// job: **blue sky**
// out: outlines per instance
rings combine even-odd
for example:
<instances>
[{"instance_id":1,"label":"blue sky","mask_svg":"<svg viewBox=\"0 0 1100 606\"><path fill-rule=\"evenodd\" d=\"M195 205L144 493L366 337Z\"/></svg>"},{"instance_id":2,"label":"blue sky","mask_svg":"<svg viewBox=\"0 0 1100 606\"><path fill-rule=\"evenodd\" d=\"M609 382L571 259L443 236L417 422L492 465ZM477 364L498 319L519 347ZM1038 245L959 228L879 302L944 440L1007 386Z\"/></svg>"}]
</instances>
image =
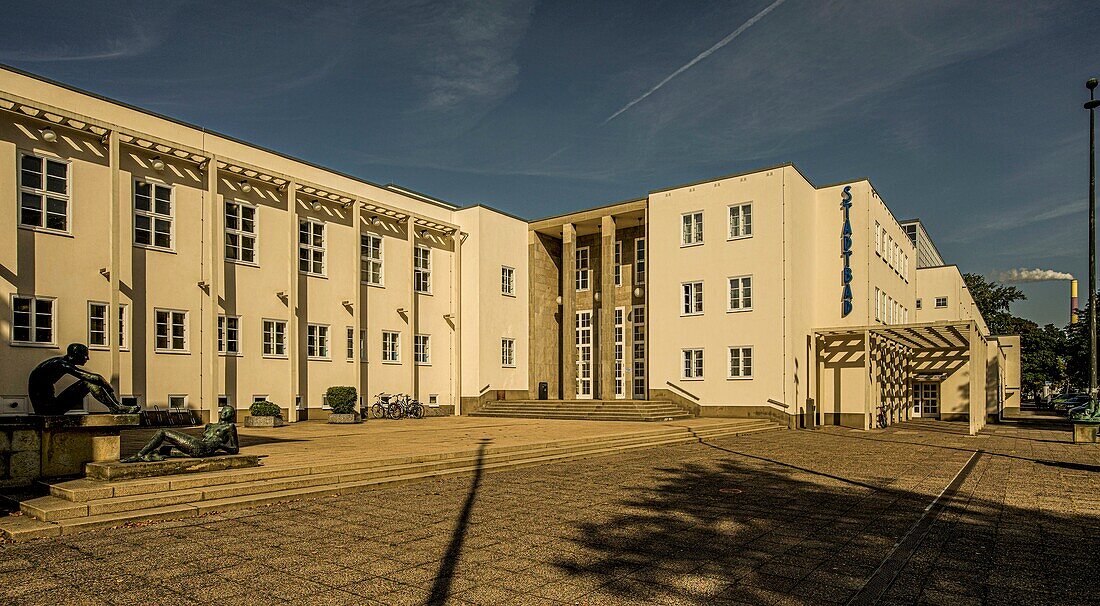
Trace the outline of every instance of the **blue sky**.
<instances>
[{"instance_id":1,"label":"blue sky","mask_svg":"<svg viewBox=\"0 0 1100 606\"><path fill-rule=\"evenodd\" d=\"M990 276L1017 266L1061 271L1087 277L1087 120L1085 79L1100 75L1100 2L708 1L389 1L348 2L49 2L6 6L0 61L378 182L395 182L460 204L485 203L530 219L643 195L653 189L793 160L817 184L869 176L898 218L922 218L947 261ZM1067 321L1067 285L1052 282L1021 285L1030 297L1014 311L1043 323Z\"/></svg>"}]
</instances>

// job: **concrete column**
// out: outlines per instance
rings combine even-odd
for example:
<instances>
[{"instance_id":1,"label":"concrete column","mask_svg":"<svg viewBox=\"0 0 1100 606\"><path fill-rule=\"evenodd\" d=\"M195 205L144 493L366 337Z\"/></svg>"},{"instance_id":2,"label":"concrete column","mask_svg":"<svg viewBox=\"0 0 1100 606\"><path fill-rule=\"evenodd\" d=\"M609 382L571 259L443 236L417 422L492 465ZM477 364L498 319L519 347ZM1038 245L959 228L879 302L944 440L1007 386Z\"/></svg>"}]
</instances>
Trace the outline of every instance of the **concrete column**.
<instances>
[{"instance_id":1,"label":"concrete column","mask_svg":"<svg viewBox=\"0 0 1100 606\"><path fill-rule=\"evenodd\" d=\"M354 238L353 249L353 263L352 267L356 268L355 290L353 300L353 324L352 345L353 381L358 395L367 404L363 391L361 357L359 338L362 328L362 301L363 286L360 279L361 273L361 236L362 232L361 219L361 209L359 201L352 201L352 221Z\"/></svg>"},{"instance_id":2,"label":"concrete column","mask_svg":"<svg viewBox=\"0 0 1100 606\"><path fill-rule=\"evenodd\" d=\"M986 362L985 357L978 347L978 340L982 338L975 322L971 322L968 333L969 345L969 386L968 403L969 435L976 435L981 429L984 424L984 416L986 412L984 375L982 371ZM942 411L942 393L941 395L941 413Z\"/></svg>"},{"instance_id":3,"label":"concrete column","mask_svg":"<svg viewBox=\"0 0 1100 606\"><path fill-rule=\"evenodd\" d=\"M217 331L219 311L218 298L221 273L224 271L224 252L221 243L223 213L218 198L218 156L211 156L207 162L205 204L209 219L204 239L204 264L206 268L204 279L207 285L205 293L209 317L205 318L204 337L201 351L203 355L202 366L203 372L208 378L203 386L202 407L209 412L210 423L218 418L218 397L221 385L219 369L220 362L217 345Z\"/></svg>"},{"instance_id":4,"label":"concrete column","mask_svg":"<svg viewBox=\"0 0 1100 606\"><path fill-rule=\"evenodd\" d=\"M616 235L616 227L613 216L608 215L601 218L601 240L600 301L598 305L598 364L596 365L599 388L598 397L602 399L614 399L614 314L616 298L616 288L614 282L614 250Z\"/></svg>"},{"instance_id":5,"label":"concrete column","mask_svg":"<svg viewBox=\"0 0 1100 606\"><path fill-rule=\"evenodd\" d=\"M122 253L121 210L120 153L120 143L117 131L112 129L108 136L109 165L111 172L110 225L110 260L109 271L110 289L109 310L107 316L110 351L110 382L116 393L121 395L121 368L120 347L118 330L120 298L121 260ZM135 313L145 313L145 309L135 310L131 304L131 326L133 322L132 318ZM140 355L136 350L134 355Z\"/></svg>"},{"instance_id":6,"label":"concrete column","mask_svg":"<svg viewBox=\"0 0 1100 606\"><path fill-rule=\"evenodd\" d=\"M454 411L456 416L461 414L462 380L462 244L462 233L457 230L452 236L453 258L451 316L451 323L453 327L454 335L451 352L452 360Z\"/></svg>"},{"instance_id":7,"label":"concrete column","mask_svg":"<svg viewBox=\"0 0 1100 606\"><path fill-rule=\"evenodd\" d=\"M415 260L417 237L414 218L410 216L406 221L407 238L410 246L409 254L410 266L410 289L408 293L408 303L407 308L409 333L406 343L406 355L401 359L409 364L409 393L413 398L418 398L418 370L415 360L415 336L418 330L418 296L416 292L415 275Z\"/></svg>"},{"instance_id":8,"label":"concrete column","mask_svg":"<svg viewBox=\"0 0 1100 606\"><path fill-rule=\"evenodd\" d=\"M300 387L299 374L299 361L300 357L298 333L299 327L297 314L299 294L298 246L299 221L296 192L298 187L296 182L288 182L286 190L290 240L287 295L288 323L285 338L289 369L288 421L295 423L298 419L298 412L295 399Z\"/></svg>"},{"instance_id":9,"label":"concrete column","mask_svg":"<svg viewBox=\"0 0 1100 606\"><path fill-rule=\"evenodd\" d=\"M864 419L865 429L871 429L877 422L876 416L877 412L873 400L875 383L875 371L872 356L872 348L871 341L872 335L870 331L864 331L864 338L865 387Z\"/></svg>"},{"instance_id":10,"label":"concrete column","mask_svg":"<svg viewBox=\"0 0 1100 606\"><path fill-rule=\"evenodd\" d=\"M563 226L561 266L561 303L560 307L561 317L561 398L567 400L576 399L576 315L575 292L576 258L576 232L575 225L568 223Z\"/></svg>"}]
</instances>

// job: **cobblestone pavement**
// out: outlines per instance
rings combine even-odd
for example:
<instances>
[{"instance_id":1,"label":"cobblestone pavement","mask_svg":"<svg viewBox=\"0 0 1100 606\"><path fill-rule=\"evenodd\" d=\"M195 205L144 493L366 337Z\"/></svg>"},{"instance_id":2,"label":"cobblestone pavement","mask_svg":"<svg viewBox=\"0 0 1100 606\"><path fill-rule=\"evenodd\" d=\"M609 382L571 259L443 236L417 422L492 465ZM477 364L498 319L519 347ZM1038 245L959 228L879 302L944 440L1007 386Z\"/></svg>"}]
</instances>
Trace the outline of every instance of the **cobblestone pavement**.
<instances>
[{"instance_id":1,"label":"cobblestone pavement","mask_svg":"<svg viewBox=\"0 0 1100 606\"><path fill-rule=\"evenodd\" d=\"M779 431L474 476L421 482L349 495L316 498L188 520L106 530L66 538L0 546L0 603L7 604L599 604L824 604L849 602L873 578L887 604L1096 604L1100 510L1100 447L1071 445L1070 432L1054 427L1001 425L976 438L947 423L913 422L875 433L845 430ZM894 549L979 448L983 453L912 553ZM883 561L899 562L900 574L883 579Z\"/></svg>"}]
</instances>

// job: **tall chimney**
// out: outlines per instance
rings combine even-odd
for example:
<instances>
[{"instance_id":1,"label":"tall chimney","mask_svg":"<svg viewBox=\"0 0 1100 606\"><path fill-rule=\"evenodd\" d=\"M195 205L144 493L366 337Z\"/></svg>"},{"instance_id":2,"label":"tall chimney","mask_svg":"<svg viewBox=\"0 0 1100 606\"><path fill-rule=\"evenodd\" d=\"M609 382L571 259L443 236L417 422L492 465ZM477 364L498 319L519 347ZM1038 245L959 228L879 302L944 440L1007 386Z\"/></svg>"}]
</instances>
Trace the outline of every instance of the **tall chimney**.
<instances>
[{"instance_id":1,"label":"tall chimney","mask_svg":"<svg viewBox=\"0 0 1100 606\"><path fill-rule=\"evenodd\" d=\"M1079 322L1078 299L1078 282L1075 278L1070 281L1070 323L1075 324Z\"/></svg>"}]
</instances>

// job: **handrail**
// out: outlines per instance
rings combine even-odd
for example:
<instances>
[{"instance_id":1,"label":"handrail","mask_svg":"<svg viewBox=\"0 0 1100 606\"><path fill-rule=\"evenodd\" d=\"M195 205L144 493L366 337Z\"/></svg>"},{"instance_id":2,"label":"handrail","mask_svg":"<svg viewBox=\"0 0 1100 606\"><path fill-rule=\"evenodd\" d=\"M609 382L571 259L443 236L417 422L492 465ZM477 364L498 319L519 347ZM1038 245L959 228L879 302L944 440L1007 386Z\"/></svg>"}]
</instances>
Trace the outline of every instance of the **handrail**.
<instances>
[{"instance_id":1,"label":"handrail","mask_svg":"<svg viewBox=\"0 0 1100 606\"><path fill-rule=\"evenodd\" d=\"M692 399L697 401L701 399L697 396L677 385L667 380L665 384L677 390L686 395Z\"/></svg>"},{"instance_id":2,"label":"handrail","mask_svg":"<svg viewBox=\"0 0 1100 606\"><path fill-rule=\"evenodd\" d=\"M768 403L786 410L791 407L789 405L770 398L765 401Z\"/></svg>"}]
</instances>

